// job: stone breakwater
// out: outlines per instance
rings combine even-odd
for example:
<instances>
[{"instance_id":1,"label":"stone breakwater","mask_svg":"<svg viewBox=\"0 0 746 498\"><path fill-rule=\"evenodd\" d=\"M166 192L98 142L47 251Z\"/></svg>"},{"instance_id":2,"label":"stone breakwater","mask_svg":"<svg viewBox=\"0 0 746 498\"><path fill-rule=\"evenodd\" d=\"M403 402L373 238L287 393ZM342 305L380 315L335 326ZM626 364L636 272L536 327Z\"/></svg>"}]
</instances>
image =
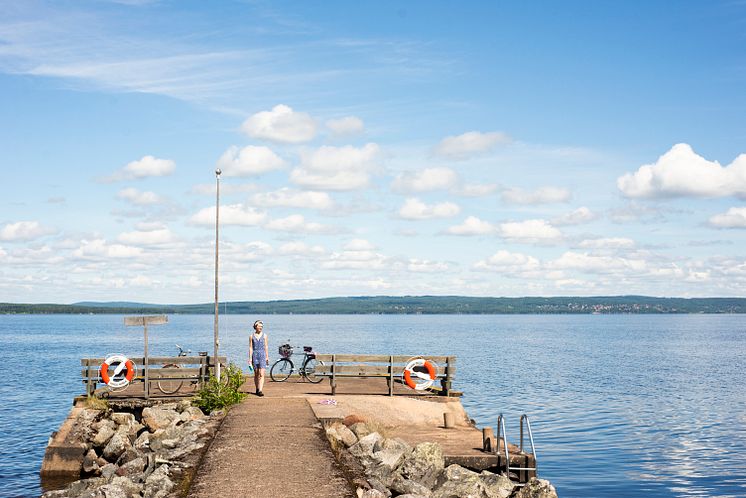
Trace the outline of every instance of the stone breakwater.
<instances>
[{"instance_id":1,"label":"stone breakwater","mask_svg":"<svg viewBox=\"0 0 746 498\"><path fill-rule=\"evenodd\" d=\"M446 467L441 447L436 443L424 442L413 447L399 438L387 438L376 432L376 424L367 424L354 418L344 422L336 422L326 427L326 434L337 457L354 475L365 476L355 480L358 498L387 498L393 496L404 498L451 498L458 497L481 498L557 498L556 491L549 481L533 478L523 487L518 486L504 475L485 471L478 473L454 464Z\"/></svg>"},{"instance_id":2,"label":"stone breakwater","mask_svg":"<svg viewBox=\"0 0 746 498\"><path fill-rule=\"evenodd\" d=\"M47 491L42 498L84 497L89 498L158 498L184 496L205 448L213 438L224 413L220 412L207 416L187 400L125 411L115 411L108 409L74 408L75 417L65 443L68 448L74 448L83 459L67 458L64 470L74 475L76 470L82 478L73 482L63 489Z\"/></svg>"}]
</instances>

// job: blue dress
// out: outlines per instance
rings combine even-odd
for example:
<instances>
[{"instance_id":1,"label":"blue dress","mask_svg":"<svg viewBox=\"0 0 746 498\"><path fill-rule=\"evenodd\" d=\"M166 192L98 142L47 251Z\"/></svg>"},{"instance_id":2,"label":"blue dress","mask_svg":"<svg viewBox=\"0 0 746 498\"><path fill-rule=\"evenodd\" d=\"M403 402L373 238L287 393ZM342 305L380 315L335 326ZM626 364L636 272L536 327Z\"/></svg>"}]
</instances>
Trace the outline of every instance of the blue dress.
<instances>
[{"instance_id":1,"label":"blue dress","mask_svg":"<svg viewBox=\"0 0 746 498\"><path fill-rule=\"evenodd\" d=\"M251 361L254 368L257 369L267 369L267 357L264 343L265 337L264 333L257 339L255 334L251 333L251 337L253 352Z\"/></svg>"}]
</instances>

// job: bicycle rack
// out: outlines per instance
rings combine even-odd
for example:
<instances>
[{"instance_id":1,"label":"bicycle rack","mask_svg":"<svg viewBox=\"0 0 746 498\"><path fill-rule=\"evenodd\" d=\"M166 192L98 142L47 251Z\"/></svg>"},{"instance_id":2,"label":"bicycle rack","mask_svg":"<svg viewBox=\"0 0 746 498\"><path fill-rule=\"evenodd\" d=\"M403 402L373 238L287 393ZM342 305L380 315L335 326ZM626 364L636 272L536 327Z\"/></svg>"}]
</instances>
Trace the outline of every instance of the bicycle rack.
<instances>
[{"instance_id":1,"label":"bicycle rack","mask_svg":"<svg viewBox=\"0 0 746 498\"><path fill-rule=\"evenodd\" d=\"M521 415L520 420L520 451L523 452L524 446L524 419L525 421L528 435L531 446L531 454L534 460L534 467L516 467L510 466L510 457L508 449L508 442L505 427L504 415L502 413L498 415L497 428L497 442L494 452L499 457L500 441L502 439L505 456L505 469L506 475L510 478L510 471L532 471L537 472L538 464L538 458L535 449L533 437L529 417L525 414ZM526 484L519 482L517 485L522 487ZM520 476L520 474L515 475Z\"/></svg>"}]
</instances>

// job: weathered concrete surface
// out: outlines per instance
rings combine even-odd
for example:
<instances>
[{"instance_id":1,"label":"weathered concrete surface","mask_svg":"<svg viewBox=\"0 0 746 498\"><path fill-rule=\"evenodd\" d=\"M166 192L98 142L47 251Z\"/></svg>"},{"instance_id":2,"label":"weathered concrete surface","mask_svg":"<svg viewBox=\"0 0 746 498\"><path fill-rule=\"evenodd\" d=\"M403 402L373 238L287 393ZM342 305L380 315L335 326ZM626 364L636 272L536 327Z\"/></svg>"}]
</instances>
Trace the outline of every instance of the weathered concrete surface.
<instances>
[{"instance_id":1,"label":"weathered concrete surface","mask_svg":"<svg viewBox=\"0 0 746 498\"><path fill-rule=\"evenodd\" d=\"M269 383L264 389L268 396L264 398L252 396L230 410L211 446L208 450L194 480L188 496L194 498L205 498L218 496L245 497L300 496L321 498L332 497L354 497L354 492L332 454L327 440L307 401L302 398L279 398L270 396L276 384Z\"/></svg>"},{"instance_id":2,"label":"weathered concrete surface","mask_svg":"<svg viewBox=\"0 0 746 498\"><path fill-rule=\"evenodd\" d=\"M70 413L58 431L53 434L46 449L40 473L42 478L55 477L63 477L76 478L80 475L85 454L86 448L85 444L81 443L79 435L81 431L85 430L88 421L82 419L85 414L84 408L77 406L72 408Z\"/></svg>"}]
</instances>

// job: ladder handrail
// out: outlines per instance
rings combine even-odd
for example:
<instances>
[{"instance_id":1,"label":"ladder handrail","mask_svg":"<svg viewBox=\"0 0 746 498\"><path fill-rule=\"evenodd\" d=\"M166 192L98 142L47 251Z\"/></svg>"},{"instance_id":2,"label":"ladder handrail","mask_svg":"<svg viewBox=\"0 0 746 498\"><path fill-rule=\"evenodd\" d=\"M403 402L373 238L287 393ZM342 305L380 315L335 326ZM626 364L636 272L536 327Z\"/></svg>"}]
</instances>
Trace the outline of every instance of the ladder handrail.
<instances>
[{"instance_id":1,"label":"ladder handrail","mask_svg":"<svg viewBox=\"0 0 746 498\"><path fill-rule=\"evenodd\" d=\"M524 420L525 420L528 431L529 440L531 445L531 453L534 458L534 469L532 470L537 470L538 464L538 457L535 449L531 426L528 415L524 413L521 417L520 422L520 449L523 453L523 424Z\"/></svg>"},{"instance_id":2,"label":"ladder handrail","mask_svg":"<svg viewBox=\"0 0 746 498\"><path fill-rule=\"evenodd\" d=\"M527 415L523 414L520 419L520 451L523 452L524 431L523 426L524 418L527 427L532 453L534 460L534 467L516 467L510 466L510 458L508 448L508 442L505 427L505 416L500 412L497 422L497 442L495 450L496 457L499 455L500 440L502 439L506 462L505 467L506 476L510 479L510 470L521 471L537 471L538 464L530 422ZM526 483L518 483L517 486L524 486Z\"/></svg>"}]
</instances>

